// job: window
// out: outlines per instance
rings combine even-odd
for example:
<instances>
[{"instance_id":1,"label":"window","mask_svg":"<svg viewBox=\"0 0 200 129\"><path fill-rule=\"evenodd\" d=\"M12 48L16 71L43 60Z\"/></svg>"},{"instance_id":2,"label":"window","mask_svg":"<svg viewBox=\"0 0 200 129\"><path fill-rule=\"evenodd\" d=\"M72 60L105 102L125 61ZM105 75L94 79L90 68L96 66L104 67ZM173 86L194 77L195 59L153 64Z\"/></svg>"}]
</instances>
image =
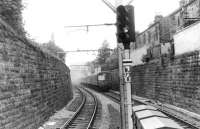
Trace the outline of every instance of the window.
<instances>
[{"instance_id":1,"label":"window","mask_svg":"<svg viewBox=\"0 0 200 129\"><path fill-rule=\"evenodd\" d=\"M144 32L143 39L143 44L147 43L146 42L146 36Z\"/></svg>"},{"instance_id":2,"label":"window","mask_svg":"<svg viewBox=\"0 0 200 129\"><path fill-rule=\"evenodd\" d=\"M151 43L151 34L149 30L148 33L148 43Z\"/></svg>"},{"instance_id":3,"label":"window","mask_svg":"<svg viewBox=\"0 0 200 129\"><path fill-rule=\"evenodd\" d=\"M159 28L160 27L156 26L155 33L155 40L158 40L158 34L159 36L158 30L159 32Z\"/></svg>"},{"instance_id":4,"label":"window","mask_svg":"<svg viewBox=\"0 0 200 129\"><path fill-rule=\"evenodd\" d=\"M180 26L180 19L179 18L181 17L178 17L177 22L178 22L177 25Z\"/></svg>"}]
</instances>

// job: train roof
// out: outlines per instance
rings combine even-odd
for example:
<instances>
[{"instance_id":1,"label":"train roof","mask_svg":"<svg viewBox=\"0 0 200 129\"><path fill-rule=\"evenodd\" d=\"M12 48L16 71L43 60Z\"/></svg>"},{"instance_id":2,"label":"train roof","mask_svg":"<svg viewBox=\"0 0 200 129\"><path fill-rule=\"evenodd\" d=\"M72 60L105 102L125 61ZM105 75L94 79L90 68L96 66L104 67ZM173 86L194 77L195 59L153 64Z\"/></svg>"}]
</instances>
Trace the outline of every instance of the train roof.
<instances>
[{"instance_id":1,"label":"train roof","mask_svg":"<svg viewBox=\"0 0 200 129\"><path fill-rule=\"evenodd\" d=\"M152 110L156 110L158 109L152 106L146 105L139 105L137 106L133 106L132 108L133 112L144 110L149 110L147 109Z\"/></svg>"},{"instance_id":2,"label":"train roof","mask_svg":"<svg viewBox=\"0 0 200 129\"><path fill-rule=\"evenodd\" d=\"M175 121L171 119L166 115L155 108L155 107L147 105L140 105L136 106L133 106L132 109L134 113L134 115L136 118L140 123L143 128L141 129L184 129L179 125L175 122Z\"/></svg>"},{"instance_id":3,"label":"train roof","mask_svg":"<svg viewBox=\"0 0 200 129\"><path fill-rule=\"evenodd\" d=\"M182 127L176 123L176 122L172 120L167 118L155 117L151 117L151 118L140 120L141 123L143 127L143 129L183 129L183 127Z\"/></svg>"},{"instance_id":4,"label":"train roof","mask_svg":"<svg viewBox=\"0 0 200 129\"><path fill-rule=\"evenodd\" d=\"M150 110L145 110L141 111L135 112L135 114L137 118L137 119L141 120L144 119L148 119L152 117L163 117L167 118L167 116L161 112L160 111Z\"/></svg>"}]
</instances>

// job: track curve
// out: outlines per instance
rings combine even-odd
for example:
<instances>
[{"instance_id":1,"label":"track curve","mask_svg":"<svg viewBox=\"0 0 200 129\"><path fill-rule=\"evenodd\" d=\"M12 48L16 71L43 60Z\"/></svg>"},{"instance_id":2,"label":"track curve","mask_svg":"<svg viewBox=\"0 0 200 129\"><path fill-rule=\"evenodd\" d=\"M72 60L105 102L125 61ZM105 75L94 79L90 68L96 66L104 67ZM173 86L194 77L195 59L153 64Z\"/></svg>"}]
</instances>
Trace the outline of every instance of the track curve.
<instances>
[{"instance_id":1,"label":"track curve","mask_svg":"<svg viewBox=\"0 0 200 129\"><path fill-rule=\"evenodd\" d=\"M94 121L98 106L98 102L96 96L95 96L89 91L83 88L80 88L82 89L78 89L82 92L83 96L83 101L80 106L71 119L66 122L60 129L88 129L92 126L93 122Z\"/></svg>"}]
</instances>

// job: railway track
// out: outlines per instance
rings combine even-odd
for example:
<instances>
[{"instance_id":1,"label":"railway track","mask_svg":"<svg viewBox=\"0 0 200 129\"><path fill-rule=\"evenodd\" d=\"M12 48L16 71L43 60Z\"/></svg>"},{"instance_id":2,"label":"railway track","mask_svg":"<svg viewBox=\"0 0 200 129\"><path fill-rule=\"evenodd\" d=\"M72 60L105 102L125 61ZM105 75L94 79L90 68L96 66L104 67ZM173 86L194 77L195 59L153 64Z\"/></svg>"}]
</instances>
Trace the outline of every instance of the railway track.
<instances>
[{"instance_id":1,"label":"railway track","mask_svg":"<svg viewBox=\"0 0 200 129\"><path fill-rule=\"evenodd\" d=\"M98 102L96 96L95 96L89 91L85 89L81 89L80 91L82 92L83 96L83 101L78 109L70 120L69 120L60 128L58 129L88 129L93 126L92 125L94 121L98 106Z\"/></svg>"},{"instance_id":2,"label":"railway track","mask_svg":"<svg viewBox=\"0 0 200 129\"><path fill-rule=\"evenodd\" d=\"M120 103L120 96L119 95L114 93L106 92L107 93L103 93L103 94L111 99L115 102Z\"/></svg>"},{"instance_id":3,"label":"railway track","mask_svg":"<svg viewBox=\"0 0 200 129\"><path fill-rule=\"evenodd\" d=\"M185 129L200 129L199 127L192 123L190 123L190 122L183 119L178 116L167 111L166 111L158 106L155 106L157 105L151 103L151 102L140 101L133 99L135 100L131 99L135 102L136 102L136 106L138 104L144 104L153 106L157 108L162 112L169 116L169 117L175 121L181 126ZM113 100L118 103L120 103L120 94L111 91L110 93L105 93L104 95L108 96L109 97Z\"/></svg>"}]
</instances>

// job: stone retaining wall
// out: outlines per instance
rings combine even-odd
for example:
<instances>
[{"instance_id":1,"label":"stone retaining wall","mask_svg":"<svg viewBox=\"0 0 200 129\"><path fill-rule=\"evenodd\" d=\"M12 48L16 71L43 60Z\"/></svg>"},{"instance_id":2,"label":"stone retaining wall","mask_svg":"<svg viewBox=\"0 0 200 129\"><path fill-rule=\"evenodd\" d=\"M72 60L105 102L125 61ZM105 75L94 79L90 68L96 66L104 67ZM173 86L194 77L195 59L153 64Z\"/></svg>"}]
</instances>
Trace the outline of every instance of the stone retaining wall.
<instances>
[{"instance_id":1,"label":"stone retaining wall","mask_svg":"<svg viewBox=\"0 0 200 129\"><path fill-rule=\"evenodd\" d=\"M148 98L160 101L161 102L166 103L177 106L178 107L183 108L196 113L200 114L200 51L188 53L175 57L175 59L166 61L167 60L162 60L165 62L160 63L156 62L143 65L136 66L132 68L132 92L137 95L139 96Z\"/></svg>"},{"instance_id":2,"label":"stone retaining wall","mask_svg":"<svg viewBox=\"0 0 200 129\"><path fill-rule=\"evenodd\" d=\"M36 129L46 120L57 110L62 108L72 97L72 91L71 84L70 71L68 67L60 60L52 56L45 53L38 48L34 46L27 40L18 36L12 28L0 19L0 129Z\"/></svg>"}]
</instances>

